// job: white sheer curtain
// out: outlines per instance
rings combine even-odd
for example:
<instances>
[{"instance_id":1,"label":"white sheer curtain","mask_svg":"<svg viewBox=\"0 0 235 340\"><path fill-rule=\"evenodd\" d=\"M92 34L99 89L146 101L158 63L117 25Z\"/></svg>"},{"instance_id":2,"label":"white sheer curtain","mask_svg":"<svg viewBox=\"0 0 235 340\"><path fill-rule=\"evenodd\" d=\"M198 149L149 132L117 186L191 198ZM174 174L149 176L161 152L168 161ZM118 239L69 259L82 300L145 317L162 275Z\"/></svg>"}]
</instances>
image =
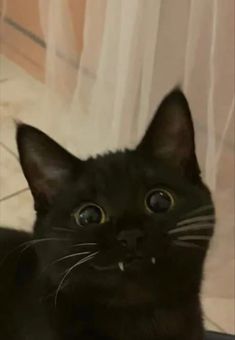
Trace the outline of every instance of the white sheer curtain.
<instances>
[{"instance_id":1,"label":"white sheer curtain","mask_svg":"<svg viewBox=\"0 0 235 340\"><path fill-rule=\"evenodd\" d=\"M204 289L205 293L212 296L231 297L234 293L234 110L234 0L228 0L87 0L86 4L83 48L80 57L76 57L75 49L76 39L71 22L71 12L67 0L40 0L41 21L47 43L46 78L48 88L62 88L67 99L63 102L64 121L57 122L56 129L64 129L64 144L79 156L85 156L106 150L135 145L143 133L152 116L155 107L166 93L177 84L181 84L190 102L195 123L198 154L204 178L212 190L217 207L218 219L217 231L207 264L208 274ZM44 98L45 109L58 110L58 102L48 94ZM67 61L72 67L64 67L61 58Z\"/></svg>"}]
</instances>

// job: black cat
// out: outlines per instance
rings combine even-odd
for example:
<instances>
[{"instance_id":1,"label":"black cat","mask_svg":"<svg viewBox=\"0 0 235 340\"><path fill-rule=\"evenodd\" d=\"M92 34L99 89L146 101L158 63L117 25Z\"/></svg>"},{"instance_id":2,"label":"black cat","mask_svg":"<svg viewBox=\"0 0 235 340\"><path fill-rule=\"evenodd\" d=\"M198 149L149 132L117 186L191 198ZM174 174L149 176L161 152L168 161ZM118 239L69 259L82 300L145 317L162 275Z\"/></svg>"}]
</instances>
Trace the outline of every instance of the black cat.
<instances>
[{"instance_id":1,"label":"black cat","mask_svg":"<svg viewBox=\"0 0 235 340\"><path fill-rule=\"evenodd\" d=\"M17 130L17 141L22 168L34 198L36 218L33 234L2 230L0 234L1 256L0 269L0 340L199 340L203 340L203 321L199 297L205 257L214 228L214 209L210 193L201 180L199 167L195 154L194 131L189 107L186 99L180 89L174 89L162 102L142 140L135 150L110 153L83 161L73 156L42 132L28 125L20 124Z\"/></svg>"}]
</instances>

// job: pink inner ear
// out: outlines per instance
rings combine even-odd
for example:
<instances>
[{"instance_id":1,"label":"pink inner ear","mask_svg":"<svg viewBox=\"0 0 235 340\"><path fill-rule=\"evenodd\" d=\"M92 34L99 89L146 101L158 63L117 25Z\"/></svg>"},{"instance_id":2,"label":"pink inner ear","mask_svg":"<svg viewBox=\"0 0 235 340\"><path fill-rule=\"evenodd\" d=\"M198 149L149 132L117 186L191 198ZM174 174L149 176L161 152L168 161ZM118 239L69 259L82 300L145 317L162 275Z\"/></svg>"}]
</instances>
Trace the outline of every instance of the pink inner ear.
<instances>
[{"instance_id":1,"label":"pink inner ear","mask_svg":"<svg viewBox=\"0 0 235 340\"><path fill-rule=\"evenodd\" d=\"M50 203L55 195L58 193L64 183L68 178L68 169L65 169L55 168L52 166L43 165L45 166L41 168L39 168L36 166L34 167L34 171L32 187L35 193L46 198L49 204Z\"/></svg>"},{"instance_id":2,"label":"pink inner ear","mask_svg":"<svg viewBox=\"0 0 235 340\"><path fill-rule=\"evenodd\" d=\"M39 180L38 179L37 183L34 183L33 190L36 196L39 195L40 197L44 197L47 203L51 204L54 198L60 187L55 179L43 179L43 178Z\"/></svg>"},{"instance_id":3,"label":"pink inner ear","mask_svg":"<svg viewBox=\"0 0 235 340\"><path fill-rule=\"evenodd\" d=\"M40 154L36 154L32 152L32 157L27 159L25 165L27 169L26 176L32 191L35 198L40 197L44 199L47 203L51 203L54 197L59 191L64 183L69 177L70 168L68 163L67 169L65 164L61 160L45 157L44 159L40 158Z\"/></svg>"},{"instance_id":4,"label":"pink inner ear","mask_svg":"<svg viewBox=\"0 0 235 340\"><path fill-rule=\"evenodd\" d=\"M191 138L188 131L180 126L180 124L175 124L179 126L172 126L167 130L165 135L162 135L160 140L156 139L155 150L155 155L160 155L168 158L169 157L174 157L176 161L177 159L178 158L185 158L190 157L190 155L193 151L193 145L189 145Z\"/></svg>"}]
</instances>

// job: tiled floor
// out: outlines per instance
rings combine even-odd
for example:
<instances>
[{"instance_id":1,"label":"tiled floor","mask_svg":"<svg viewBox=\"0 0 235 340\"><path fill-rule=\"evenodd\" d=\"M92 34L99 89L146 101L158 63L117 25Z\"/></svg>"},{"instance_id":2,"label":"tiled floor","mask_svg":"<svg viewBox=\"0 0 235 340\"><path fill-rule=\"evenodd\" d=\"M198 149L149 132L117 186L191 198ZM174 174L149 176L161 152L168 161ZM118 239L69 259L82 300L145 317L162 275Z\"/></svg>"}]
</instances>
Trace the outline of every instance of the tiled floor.
<instances>
[{"instance_id":1,"label":"tiled floor","mask_svg":"<svg viewBox=\"0 0 235 340\"><path fill-rule=\"evenodd\" d=\"M15 118L34 125L53 135L60 143L63 143L63 131L54 129L53 125L53 121L58 121L63 118L58 110L50 113L50 117L46 119L42 114L42 99L44 92L44 86L35 80L20 68L5 58L0 56L0 225L12 227L20 229L31 230L32 223L34 218L32 199L19 165L14 137L15 131L13 118ZM231 228L231 232L225 233L220 230L217 234L214 242L222 247L222 251L219 247L214 247L211 252L211 258L216 259L213 261L208 260L203 300L206 321L208 329L235 333L234 320L234 293L233 280L228 278L233 278L234 274L234 256L230 256L231 261L221 266L220 259L224 253L228 253L227 246L234 240ZM234 248L230 246L230 252L234 252ZM215 294L218 290L219 285L220 294ZM223 241L217 242L219 237Z\"/></svg>"}]
</instances>

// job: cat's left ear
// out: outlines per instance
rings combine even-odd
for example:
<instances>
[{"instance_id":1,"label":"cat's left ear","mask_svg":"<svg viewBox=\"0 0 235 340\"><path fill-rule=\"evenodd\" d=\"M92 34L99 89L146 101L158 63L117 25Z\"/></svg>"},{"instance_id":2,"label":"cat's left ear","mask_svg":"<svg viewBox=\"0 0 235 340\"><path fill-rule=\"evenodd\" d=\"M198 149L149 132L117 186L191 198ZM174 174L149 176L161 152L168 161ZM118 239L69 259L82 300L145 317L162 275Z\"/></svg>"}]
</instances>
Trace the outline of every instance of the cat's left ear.
<instances>
[{"instance_id":1,"label":"cat's left ear","mask_svg":"<svg viewBox=\"0 0 235 340\"><path fill-rule=\"evenodd\" d=\"M35 207L37 211L43 210L47 210L48 208L53 202L56 196L71 180L79 168L82 162L68 152L57 143L41 131L31 126L24 124L18 124L17 129L17 144L20 158L20 162L25 176L27 180L35 201Z\"/></svg>"},{"instance_id":2,"label":"cat's left ear","mask_svg":"<svg viewBox=\"0 0 235 340\"><path fill-rule=\"evenodd\" d=\"M161 159L165 159L174 166L181 168L185 175L193 180L200 178L200 171L195 152L194 129L190 109L187 100L182 91L178 88L176 88L165 97L161 103L141 142L137 148L137 150L151 156L157 157Z\"/></svg>"}]
</instances>

